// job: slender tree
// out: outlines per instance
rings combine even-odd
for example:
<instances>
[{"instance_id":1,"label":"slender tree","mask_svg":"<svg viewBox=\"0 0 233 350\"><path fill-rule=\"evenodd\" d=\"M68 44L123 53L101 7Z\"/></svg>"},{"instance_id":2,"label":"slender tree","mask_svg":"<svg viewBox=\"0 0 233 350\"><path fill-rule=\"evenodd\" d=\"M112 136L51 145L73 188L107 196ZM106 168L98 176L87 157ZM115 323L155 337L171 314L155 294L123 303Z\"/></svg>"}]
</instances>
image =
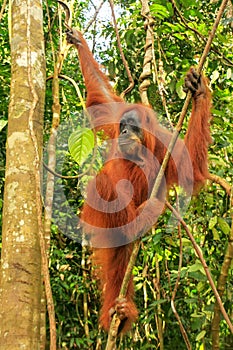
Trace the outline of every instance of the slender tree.
<instances>
[{"instance_id":1,"label":"slender tree","mask_svg":"<svg viewBox=\"0 0 233 350\"><path fill-rule=\"evenodd\" d=\"M41 293L42 287L41 258L39 234L40 226L38 215L41 210L41 203L39 194L39 168L42 145L42 137L43 115L45 88L45 66L42 23L43 23L42 6L42 1L38 0L33 1L27 0L18 1L12 0L10 4L10 37L12 70L7 144L6 177L4 199L2 245L1 267L0 274L0 346L0 350L29 349L38 349L40 341L40 329Z\"/></svg>"}]
</instances>

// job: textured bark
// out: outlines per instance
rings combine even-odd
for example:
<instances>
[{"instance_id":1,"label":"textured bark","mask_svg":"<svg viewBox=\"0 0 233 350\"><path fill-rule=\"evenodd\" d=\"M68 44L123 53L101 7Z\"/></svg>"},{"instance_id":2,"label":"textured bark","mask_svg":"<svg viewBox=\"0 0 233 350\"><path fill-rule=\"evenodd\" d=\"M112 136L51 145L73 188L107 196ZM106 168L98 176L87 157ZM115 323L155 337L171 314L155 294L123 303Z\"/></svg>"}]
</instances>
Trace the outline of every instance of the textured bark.
<instances>
[{"instance_id":1,"label":"textured bark","mask_svg":"<svg viewBox=\"0 0 233 350\"><path fill-rule=\"evenodd\" d=\"M45 67L42 22L43 24L42 5L41 0L29 1L11 1L11 45L12 73L9 112L6 165L6 177L4 198L2 246L0 281L0 350L26 349L39 349L40 339L40 322L42 279L41 272L41 257L38 230L38 204L38 196L36 196L36 168L35 164L37 151L41 156L42 147L44 98L45 90ZM36 146L31 133L32 128L36 136Z\"/></svg>"}]
</instances>

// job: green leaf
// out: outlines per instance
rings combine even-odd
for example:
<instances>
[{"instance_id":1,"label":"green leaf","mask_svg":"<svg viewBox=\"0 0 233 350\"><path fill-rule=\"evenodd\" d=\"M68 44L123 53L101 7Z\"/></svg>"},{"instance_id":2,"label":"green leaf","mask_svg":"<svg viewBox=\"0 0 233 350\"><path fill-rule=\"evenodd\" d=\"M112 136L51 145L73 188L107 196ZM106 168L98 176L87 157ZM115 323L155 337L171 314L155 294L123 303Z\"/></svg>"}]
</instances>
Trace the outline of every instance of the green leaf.
<instances>
[{"instance_id":1,"label":"green leaf","mask_svg":"<svg viewBox=\"0 0 233 350\"><path fill-rule=\"evenodd\" d=\"M233 79L233 74L231 68L228 68L227 71L227 79Z\"/></svg>"},{"instance_id":2,"label":"green leaf","mask_svg":"<svg viewBox=\"0 0 233 350\"><path fill-rule=\"evenodd\" d=\"M222 218L219 217L218 220L218 224L222 232L226 235L228 235L230 231L230 227L226 221Z\"/></svg>"},{"instance_id":3,"label":"green leaf","mask_svg":"<svg viewBox=\"0 0 233 350\"><path fill-rule=\"evenodd\" d=\"M183 82L182 80L180 81L176 84L176 91L180 99L184 99L186 96L186 94L183 90L183 86L182 82Z\"/></svg>"},{"instance_id":4,"label":"green leaf","mask_svg":"<svg viewBox=\"0 0 233 350\"><path fill-rule=\"evenodd\" d=\"M7 121L3 120L0 120L0 131L7 125Z\"/></svg>"},{"instance_id":5,"label":"green leaf","mask_svg":"<svg viewBox=\"0 0 233 350\"><path fill-rule=\"evenodd\" d=\"M196 261L196 263L192 265L188 268L188 272L190 273L191 272L198 272L196 271L203 273L201 274L205 275L205 272L203 267L200 261Z\"/></svg>"},{"instance_id":6,"label":"green leaf","mask_svg":"<svg viewBox=\"0 0 233 350\"><path fill-rule=\"evenodd\" d=\"M174 14L174 12L172 4L168 2L167 5L166 5L170 15L171 16L175 15Z\"/></svg>"},{"instance_id":7,"label":"green leaf","mask_svg":"<svg viewBox=\"0 0 233 350\"><path fill-rule=\"evenodd\" d=\"M214 228L212 228L212 231L214 240L220 240L220 238L218 230Z\"/></svg>"},{"instance_id":8,"label":"green leaf","mask_svg":"<svg viewBox=\"0 0 233 350\"><path fill-rule=\"evenodd\" d=\"M205 330L201 331L198 335L197 334L196 341L199 341L205 337L206 333L206 331Z\"/></svg>"},{"instance_id":9,"label":"green leaf","mask_svg":"<svg viewBox=\"0 0 233 350\"><path fill-rule=\"evenodd\" d=\"M211 76L211 83L215 82L219 77L219 73L216 69L215 72L214 70Z\"/></svg>"},{"instance_id":10,"label":"green leaf","mask_svg":"<svg viewBox=\"0 0 233 350\"><path fill-rule=\"evenodd\" d=\"M212 230L217 223L218 218L216 217L218 216L215 216L211 218L209 222L209 229L211 229Z\"/></svg>"},{"instance_id":11,"label":"green leaf","mask_svg":"<svg viewBox=\"0 0 233 350\"><path fill-rule=\"evenodd\" d=\"M172 35L180 40L184 40L186 38L184 36L178 33L175 33Z\"/></svg>"},{"instance_id":12,"label":"green leaf","mask_svg":"<svg viewBox=\"0 0 233 350\"><path fill-rule=\"evenodd\" d=\"M86 160L88 156L92 151L94 147L94 135L92 131L92 130L85 128L79 128L79 129L72 133L69 138L68 143L69 150L71 155L76 162L80 165L82 165Z\"/></svg>"},{"instance_id":13,"label":"green leaf","mask_svg":"<svg viewBox=\"0 0 233 350\"><path fill-rule=\"evenodd\" d=\"M176 32L177 30L178 32L182 31L182 27L178 24L173 24L168 22L164 22L164 24L168 27L172 29L172 31Z\"/></svg>"},{"instance_id":14,"label":"green leaf","mask_svg":"<svg viewBox=\"0 0 233 350\"><path fill-rule=\"evenodd\" d=\"M152 4L150 8L152 15L158 18L163 19L169 17L169 13L168 9L164 6L157 4Z\"/></svg>"}]
</instances>

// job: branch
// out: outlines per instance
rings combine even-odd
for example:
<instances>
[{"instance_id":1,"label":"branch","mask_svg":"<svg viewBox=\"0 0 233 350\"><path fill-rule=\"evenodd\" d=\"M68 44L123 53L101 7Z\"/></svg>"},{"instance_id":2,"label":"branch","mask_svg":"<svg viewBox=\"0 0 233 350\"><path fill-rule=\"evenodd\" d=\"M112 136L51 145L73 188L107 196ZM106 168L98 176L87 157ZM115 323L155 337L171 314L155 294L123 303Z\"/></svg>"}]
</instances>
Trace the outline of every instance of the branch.
<instances>
[{"instance_id":1,"label":"branch","mask_svg":"<svg viewBox=\"0 0 233 350\"><path fill-rule=\"evenodd\" d=\"M140 247L140 239L138 239L134 244L133 250L131 254L130 258L124 277L121 287L119 295L119 299L125 297L128 287L129 282L131 278L132 272L133 266L134 268L135 263ZM115 348L116 340L118 333L118 329L121 322L121 321L115 312L111 322L111 323L108 335L108 338L105 350L114 350Z\"/></svg>"},{"instance_id":2,"label":"branch","mask_svg":"<svg viewBox=\"0 0 233 350\"><path fill-rule=\"evenodd\" d=\"M4 0L4 1L1 8L0 13L0 23L1 21L1 20L5 11L6 6L7 4L7 0Z\"/></svg>"},{"instance_id":3,"label":"branch","mask_svg":"<svg viewBox=\"0 0 233 350\"><path fill-rule=\"evenodd\" d=\"M174 314L178 322L181 332L182 335L185 342L186 346L188 350L192 350L192 348L186 331L183 325L179 315L176 309L175 303L175 299L179 284L180 280L181 271L182 267L183 251L183 245L181 233L181 226L179 221L178 223L178 235L180 243L179 261L177 278L176 281L175 286L172 293L171 303L171 307ZM177 205L179 209L179 204L178 195L176 192L177 200Z\"/></svg>"},{"instance_id":4,"label":"branch","mask_svg":"<svg viewBox=\"0 0 233 350\"><path fill-rule=\"evenodd\" d=\"M164 70L163 63L161 56L161 46L158 37L157 44L158 42L158 47L159 57L158 68L157 66L155 57L154 52L154 48L153 51L153 61L152 61L155 73L155 79L157 83L158 87L158 91L161 98L162 103L166 114L167 119L170 125L171 129L173 129L173 125L168 108L165 96L167 93L165 86L166 82L165 81L166 74Z\"/></svg>"},{"instance_id":5,"label":"branch","mask_svg":"<svg viewBox=\"0 0 233 350\"><path fill-rule=\"evenodd\" d=\"M233 326L226 312L222 302L219 294L216 288L205 260L202 254L201 248L199 247L190 231L189 231L188 227L185 222L176 210L172 207L170 203L166 201L166 205L180 222L185 230L189 238L192 243L197 255L199 258L204 268L206 275L211 287L214 294L219 307L221 311L223 316L229 327L231 332L233 333Z\"/></svg>"},{"instance_id":6,"label":"branch","mask_svg":"<svg viewBox=\"0 0 233 350\"><path fill-rule=\"evenodd\" d=\"M153 60L154 42L153 27L155 23L155 22L154 18L150 15L150 11L149 7L148 0L141 0L142 7L141 11L141 15L145 18L144 26L146 30L146 35L145 52L143 64L143 70L139 78L140 83L139 90L140 94L142 103L147 106L151 106L150 105L148 98L147 91L150 85L150 81L149 77L151 76L151 69Z\"/></svg>"},{"instance_id":7,"label":"branch","mask_svg":"<svg viewBox=\"0 0 233 350\"><path fill-rule=\"evenodd\" d=\"M67 180L73 179L77 179L81 177L83 175L77 174L79 175L70 176L62 175L56 172L50 168L48 166L44 161L43 164L43 165L46 170L56 177L63 179L69 179Z\"/></svg>"},{"instance_id":8,"label":"branch","mask_svg":"<svg viewBox=\"0 0 233 350\"><path fill-rule=\"evenodd\" d=\"M230 197L231 193L231 185L224 179L217 175L213 174L209 174L208 179L211 180L211 181L216 183L223 187L223 188Z\"/></svg>"},{"instance_id":9,"label":"branch","mask_svg":"<svg viewBox=\"0 0 233 350\"><path fill-rule=\"evenodd\" d=\"M79 99L82 107L85 111L86 113L86 108L84 100L81 93L78 85L71 77L61 74L59 74L59 78L63 78L61 79L67 80L73 85L75 89ZM51 75L46 78L46 81L50 80L54 78L54 75Z\"/></svg>"},{"instance_id":10,"label":"branch","mask_svg":"<svg viewBox=\"0 0 233 350\"><path fill-rule=\"evenodd\" d=\"M121 97L124 98L125 95L131 91L134 86L134 81L131 74L128 63L124 55L120 40L120 37L117 25L114 9L114 2L113 0L109 0L109 3L111 8L113 20L115 30L116 34L118 47L120 52L120 55L127 73L128 78L130 83L128 87L121 93Z\"/></svg>"},{"instance_id":11,"label":"branch","mask_svg":"<svg viewBox=\"0 0 233 350\"><path fill-rule=\"evenodd\" d=\"M96 19L101 8L106 0L102 0L102 2L100 3L98 8L96 8L95 13L93 17L88 23L86 27L83 32L84 33L86 33L89 29L90 27ZM93 3L92 5L95 7L95 6Z\"/></svg>"}]
</instances>

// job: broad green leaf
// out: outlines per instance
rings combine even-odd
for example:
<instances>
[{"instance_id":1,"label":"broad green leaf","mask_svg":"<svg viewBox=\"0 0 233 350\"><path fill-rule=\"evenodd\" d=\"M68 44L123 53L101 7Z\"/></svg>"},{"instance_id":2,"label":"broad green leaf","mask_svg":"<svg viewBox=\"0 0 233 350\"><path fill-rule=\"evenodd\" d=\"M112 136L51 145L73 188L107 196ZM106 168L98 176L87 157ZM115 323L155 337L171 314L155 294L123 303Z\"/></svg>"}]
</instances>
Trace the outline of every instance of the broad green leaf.
<instances>
[{"instance_id":1,"label":"broad green leaf","mask_svg":"<svg viewBox=\"0 0 233 350\"><path fill-rule=\"evenodd\" d=\"M174 12L172 4L168 2L167 5L166 5L169 12L170 16L173 16Z\"/></svg>"},{"instance_id":2,"label":"broad green leaf","mask_svg":"<svg viewBox=\"0 0 233 350\"><path fill-rule=\"evenodd\" d=\"M198 293L199 292L200 293L202 291L206 290L206 283L202 281L200 283L199 281L196 287Z\"/></svg>"},{"instance_id":3,"label":"broad green leaf","mask_svg":"<svg viewBox=\"0 0 233 350\"><path fill-rule=\"evenodd\" d=\"M201 274L205 274L205 273L204 269L202 265L198 260L196 263L192 265L188 268L188 272L198 272L196 271L203 273Z\"/></svg>"},{"instance_id":4,"label":"broad green leaf","mask_svg":"<svg viewBox=\"0 0 233 350\"><path fill-rule=\"evenodd\" d=\"M214 70L211 76L211 83L215 82L219 77L219 73L216 69L215 72Z\"/></svg>"},{"instance_id":5,"label":"broad green leaf","mask_svg":"<svg viewBox=\"0 0 233 350\"><path fill-rule=\"evenodd\" d=\"M215 241L218 240L220 240L220 238L218 230L214 228L212 228L213 237Z\"/></svg>"},{"instance_id":6,"label":"broad green leaf","mask_svg":"<svg viewBox=\"0 0 233 350\"><path fill-rule=\"evenodd\" d=\"M233 79L233 74L231 68L228 68L227 71L227 79Z\"/></svg>"},{"instance_id":7,"label":"broad green leaf","mask_svg":"<svg viewBox=\"0 0 233 350\"><path fill-rule=\"evenodd\" d=\"M154 15L156 17L161 19L169 17L169 12L167 8L161 5L158 4L154 4L150 7L152 15Z\"/></svg>"},{"instance_id":8,"label":"broad green leaf","mask_svg":"<svg viewBox=\"0 0 233 350\"><path fill-rule=\"evenodd\" d=\"M85 128L79 128L79 129L72 133L69 138L68 143L68 145L70 153L75 161L80 165L82 165L86 160L88 156L92 151L94 147L94 135L92 131L92 130Z\"/></svg>"},{"instance_id":9,"label":"broad green leaf","mask_svg":"<svg viewBox=\"0 0 233 350\"><path fill-rule=\"evenodd\" d=\"M0 131L7 125L7 121L3 120L0 120Z\"/></svg>"},{"instance_id":10,"label":"broad green leaf","mask_svg":"<svg viewBox=\"0 0 233 350\"><path fill-rule=\"evenodd\" d=\"M172 35L180 40L184 40L186 38L184 36L178 33L175 33Z\"/></svg>"},{"instance_id":11,"label":"broad green leaf","mask_svg":"<svg viewBox=\"0 0 233 350\"><path fill-rule=\"evenodd\" d=\"M218 220L218 224L222 232L226 235L228 235L230 231L230 226L228 224L223 218L219 217Z\"/></svg>"},{"instance_id":12,"label":"broad green leaf","mask_svg":"<svg viewBox=\"0 0 233 350\"><path fill-rule=\"evenodd\" d=\"M176 85L176 91L180 99L184 99L186 95L186 94L183 90L183 86L179 81Z\"/></svg>"},{"instance_id":13,"label":"broad green leaf","mask_svg":"<svg viewBox=\"0 0 233 350\"><path fill-rule=\"evenodd\" d=\"M184 237L182 237L182 243L184 247L188 247L192 246L192 244L190 240Z\"/></svg>"},{"instance_id":14,"label":"broad green leaf","mask_svg":"<svg viewBox=\"0 0 233 350\"><path fill-rule=\"evenodd\" d=\"M209 222L209 229L213 229L214 227L217 223L217 218L218 220L217 216L215 216L211 218Z\"/></svg>"},{"instance_id":15,"label":"broad green leaf","mask_svg":"<svg viewBox=\"0 0 233 350\"><path fill-rule=\"evenodd\" d=\"M198 335L197 334L196 341L199 341L205 337L206 333L206 331L205 330L201 331Z\"/></svg>"},{"instance_id":16,"label":"broad green leaf","mask_svg":"<svg viewBox=\"0 0 233 350\"><path fill-rule=\"evenodd\" d=\"M170 28L171 29L173 30L171 31L177 32L175 31L181 32L183 28L178 24L173 24L168 22L164 22L164 24Z\"/></svg>"}]
</instances>

